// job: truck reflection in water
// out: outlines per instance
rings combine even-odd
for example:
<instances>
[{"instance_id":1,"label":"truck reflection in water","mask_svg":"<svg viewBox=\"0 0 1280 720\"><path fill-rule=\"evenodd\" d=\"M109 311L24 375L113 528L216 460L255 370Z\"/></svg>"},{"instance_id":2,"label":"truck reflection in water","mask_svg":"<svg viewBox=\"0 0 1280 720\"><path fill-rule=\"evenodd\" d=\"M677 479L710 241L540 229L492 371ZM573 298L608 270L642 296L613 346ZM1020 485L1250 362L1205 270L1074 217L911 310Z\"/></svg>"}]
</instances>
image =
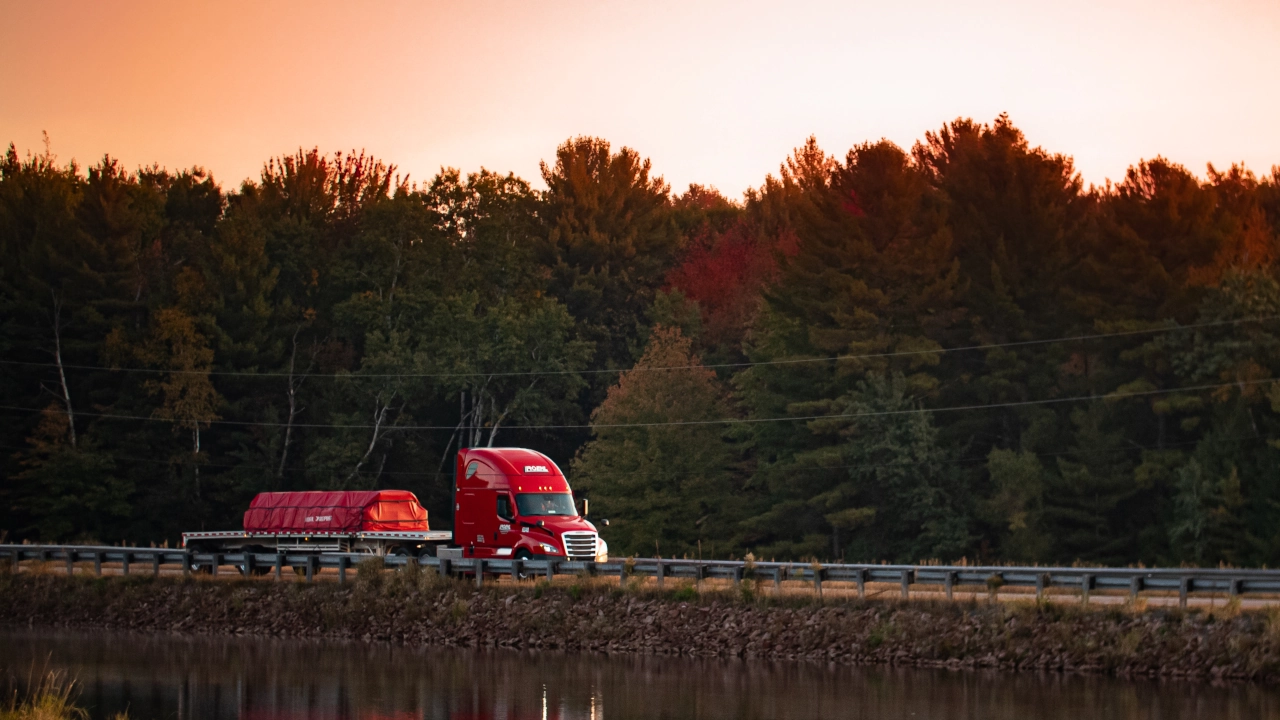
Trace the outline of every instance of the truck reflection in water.
<instances>
[{"instance_id":1,"label":"truck reflection in water","mask_svg":"<svg viewBox=\"0 0 1280 720\"><path fill-rule=\"evenodd\" d=\"M407 648L388 644L0 630L0 690L7 694L43 668L63 670L79 680L81 702L96 720L126 709L134 720L154 718L276 720L444 720L626 720L630 718L787 719L839 718L1024 719L1180 720L1190 718L1280 719L1280 691L1254 685L1213 686L1206 684L1145 682L1053 674L932 671L803 663L702 660L663 657Z\"/></svg>"}]
</instances>

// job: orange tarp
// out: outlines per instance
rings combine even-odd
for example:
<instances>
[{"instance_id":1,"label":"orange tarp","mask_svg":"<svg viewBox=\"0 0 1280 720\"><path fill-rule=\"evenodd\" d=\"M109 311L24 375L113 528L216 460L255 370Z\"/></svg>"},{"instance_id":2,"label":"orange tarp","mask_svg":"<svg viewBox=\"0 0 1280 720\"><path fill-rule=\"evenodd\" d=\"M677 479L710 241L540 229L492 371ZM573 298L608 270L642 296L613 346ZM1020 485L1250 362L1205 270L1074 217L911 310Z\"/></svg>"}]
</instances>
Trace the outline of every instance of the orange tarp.
<instances>
[{"instance_id":1,"label":"orange tarp","mask_svg":"<svg viewBox=\"0 0 1280 720\"><path fill-rule=\"evenodd\" d=\"M317 491L261 493L255 497L244 517L244 529L248 532L299 533L321 532L425 531L429 529L426 512L413 493L401 490L375 491Z\"/></svg>"}]
</instances>

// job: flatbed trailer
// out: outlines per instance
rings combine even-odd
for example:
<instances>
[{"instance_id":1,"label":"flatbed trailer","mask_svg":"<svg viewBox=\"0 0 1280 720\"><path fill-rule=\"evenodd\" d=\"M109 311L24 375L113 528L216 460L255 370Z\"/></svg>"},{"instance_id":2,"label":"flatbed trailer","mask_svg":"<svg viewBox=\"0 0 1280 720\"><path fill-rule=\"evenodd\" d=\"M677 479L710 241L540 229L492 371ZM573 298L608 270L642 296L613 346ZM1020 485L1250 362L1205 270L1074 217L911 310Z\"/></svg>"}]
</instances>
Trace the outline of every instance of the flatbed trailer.
<instances>
[{"instance_id":1,"label":"flatbed trailer","mask_svg":"<svg viewBox=\"0 0 1280 720\"><path fill-rule=\"evenodd\" d=\"M322 532L303 533L281 532L208 531L183 533L183 546L197 552L224 551L274 552L279 551L327 553L366 553L376 555L392 555L435 556L438 546L450 544L453 536L452 531L422 531Z\"/></svg>"},{"instance_id":2,"label":"flatbed trailer","mask_svg":"<svg viewBox=\"0 0 1280 720\"><path fill-rule=\"evenodd\" d=\"M242 530L200 531L183 533L183 547L196 553L221 552L273 553L277 552L330 553L358 553L376 555L435 556L438 546L452 543L452 531L431 531L427 521L427 514L413 494L402 490L373 491L316 491L259 493L245 514Z\"/></svg>"}]
</instances>

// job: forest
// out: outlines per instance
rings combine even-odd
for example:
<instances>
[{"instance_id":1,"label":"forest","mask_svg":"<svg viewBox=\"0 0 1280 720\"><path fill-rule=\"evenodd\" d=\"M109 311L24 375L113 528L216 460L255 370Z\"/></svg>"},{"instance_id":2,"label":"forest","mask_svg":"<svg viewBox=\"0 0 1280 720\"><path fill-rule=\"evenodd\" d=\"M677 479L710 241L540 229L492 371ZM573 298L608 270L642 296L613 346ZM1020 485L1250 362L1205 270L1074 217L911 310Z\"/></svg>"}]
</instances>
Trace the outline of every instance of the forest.
<instances>
[{"instance_id":1,"label":"forest","mask_svg":"<svg viewBox=\"0 0 1280 720\"><path fill-rule=\"evenodd\" d=\"M642 153L591 136L567 139L541 167L542 190L511 174L450 169L415 182L378 157L304 149L265 161L259 178L227 190L204 170L126 169L109 156L88 167L9 147L0 168L0 526L7 541L175 543L183 530L236 528L253 494L272 490L402 488L419 494L437 530L451 525L452 455L460 446L524 446L547 452L591 506L614 555L922 562L938 561L1261 566L1280 564L1280 167L1261 177L1239 164L1198 174L1161 157L1137 162L1120 181L1086 186L1069 156L1034 146L1006 115L986 124L957 118L906 148L882 139L832 155L810 138L739 200L699 184L674 192Z\"/></svg>"}]
</instances>

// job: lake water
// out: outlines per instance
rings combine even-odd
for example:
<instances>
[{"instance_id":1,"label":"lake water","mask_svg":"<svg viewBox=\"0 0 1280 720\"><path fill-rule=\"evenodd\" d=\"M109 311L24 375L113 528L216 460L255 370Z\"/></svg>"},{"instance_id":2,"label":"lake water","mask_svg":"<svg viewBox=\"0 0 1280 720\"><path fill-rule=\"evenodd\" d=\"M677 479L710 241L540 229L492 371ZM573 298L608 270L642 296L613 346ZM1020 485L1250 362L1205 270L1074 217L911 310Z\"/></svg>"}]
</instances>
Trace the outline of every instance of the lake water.
<instances>
[{"instance_id":1,"label":"lake water","mask_svg":"<svg viewBox=\"0 0 1280 720\"><path fill-rule=\"evenodd\" d=\"M408 720L412 718L470 720L681 718L729 719L914 718L918 720L1084 718L1127 720L1201 718L1280 719L1280 690L1256 686L1133 681L1050 674L937 671L799 663L673 659L664 657L459 650L341 642L0 630L0 683L11 691L43 668L65 671L79 680L80 703L97 719L125 709L137 720L154 718Z\"/></svg>"}]
</instances>

